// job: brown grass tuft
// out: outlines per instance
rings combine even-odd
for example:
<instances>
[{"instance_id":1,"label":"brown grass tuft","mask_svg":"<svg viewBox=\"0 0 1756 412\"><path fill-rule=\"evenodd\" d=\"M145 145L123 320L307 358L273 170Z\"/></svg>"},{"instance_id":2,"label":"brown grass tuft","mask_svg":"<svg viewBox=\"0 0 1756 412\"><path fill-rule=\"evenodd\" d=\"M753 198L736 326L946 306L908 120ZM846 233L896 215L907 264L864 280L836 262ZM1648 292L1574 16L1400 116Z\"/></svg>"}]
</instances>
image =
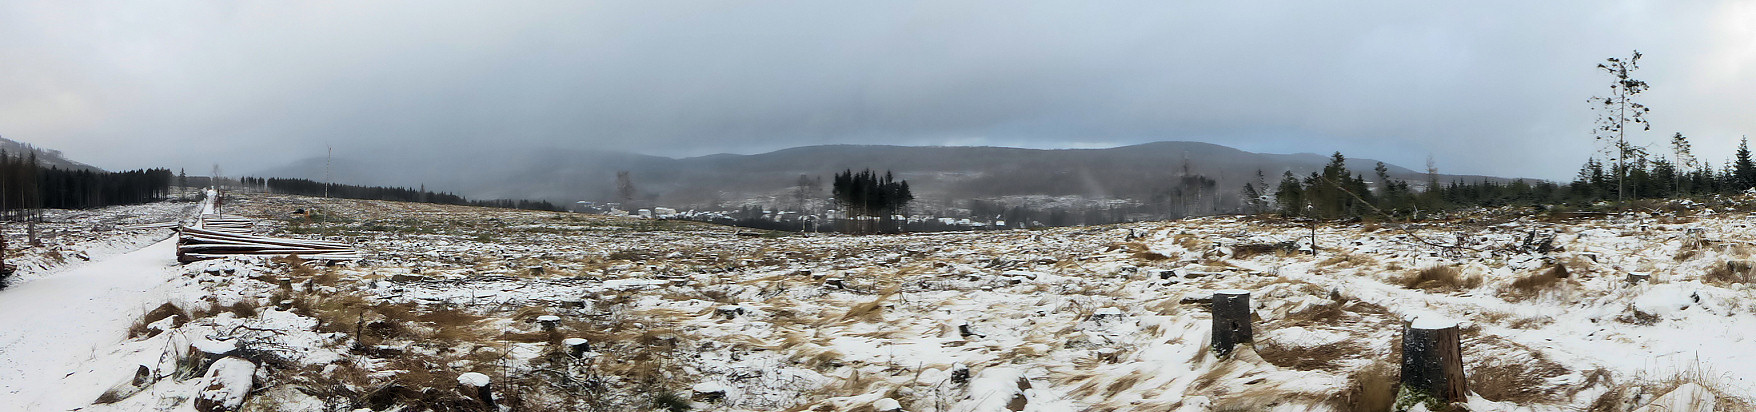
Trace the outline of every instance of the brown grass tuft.
<instances>
[{"instance_id":1,"label":"brown grass tuft","mask_svg":"<svg viewBox=\"0 0 1756 412\"><path fill-rule=\"evenodd\" d=\"M1550 290L1561 284L1563 279L1569 276L1568 270L1565 265L1554 265L1529 276L1523 277L1515 280L1502 289L1501 296L1510 301L1515 301L1527 299L1540 295L1543 291Z\"/></svg>"},{"instance_id":2,"label":"brown grass tuft","mask_svg":"<svg viewBox=\"0 0 1756 412\"><path fill-rule=\"evenodd\" d=\"M1345 252L1341 252L1318 263L1322 266L1357 267L1374 265L1378 262L1370 256Z\"/></svg>"},{"instance_id":3,"label":"brown grass tuft","mask_svg":"<svg viewBox=\"0 0 1756 412\"><path fill-rule=\"evenodd\" d=\"M1467 379L1469 389L1487 399L1498 402L1511 402L1523 405L1554 402L1564 400L1564 387L1558 387L1550 383L1549 379L1569 373L1565 367L1547 359L1537 352L1531 352L1532 357L1513 359L1489 358L1478 364L1469 366Z\"/></svg>"},{"instance_id":4,"label":"brown grass tuft","mask_svg":"<svg viewBox=\"0 0 1756 412\"><path fill-rule=\"evenodd\" d=\"M1366 348L1356 343L1342 342L1316 346L1301 346L1285 345L1271 341L1258 341L1254 344L1258 355L1266 361L1279 367L1304 371L1313 370L1335 370L1341 366L1341 361L1366 352Z\"/></svg>"},{"instance_id":5,"label":"brown grass tuft","mask_svg":"<svg viewBox=\"0 0 1756 412\"><path fill-rule=\"evenodd\" d=\"M1756 270L1748 261L1729 261L1714 266L1702 275L1702 282L1710 284L1723 285L1746 284L1756 282Z\"/></svg>"},{"instance_id":6,"label":"brown grass tuft","mask_svg":"<svg viewBox=\"0 0 1756 412\"><path fill-rule=\"evenodd\" d=\"M1474 276L1465 276L1458 267L1446 265L1435 265L1413 272L1399 282L1406 288L1415 289L1452 291L1477 288L1481 283L1481 278Z\"/></svg>"},{"instance_id":7,"label":"brown grass tuft","mask_svg":"<svg viewBox=\"0 0 1756 412\"><path fill-rule=\"evenodd\" d=\"M147 329L149 325L167 318L174 318L172 328L180 326L191 319L190 313L177 306L167 302L149 311L129 327L129 338L152 337L163 331Z\"/></svg>"},{"instance_id":8,"label":"brown grass tuft","mask_svg":"<svg viewBox=\"0 0 1756 412\"><path fill-rule=\"evenodd\" d=\"M1340 410L1358 412L1380 412L1390 410L1393 405L1398 387L1399 371L1396 365L1387 362L1379 361L1353 372L1349 377L1349 387L1334 398L1335 406Z\"/></svg>"}]
</instances>

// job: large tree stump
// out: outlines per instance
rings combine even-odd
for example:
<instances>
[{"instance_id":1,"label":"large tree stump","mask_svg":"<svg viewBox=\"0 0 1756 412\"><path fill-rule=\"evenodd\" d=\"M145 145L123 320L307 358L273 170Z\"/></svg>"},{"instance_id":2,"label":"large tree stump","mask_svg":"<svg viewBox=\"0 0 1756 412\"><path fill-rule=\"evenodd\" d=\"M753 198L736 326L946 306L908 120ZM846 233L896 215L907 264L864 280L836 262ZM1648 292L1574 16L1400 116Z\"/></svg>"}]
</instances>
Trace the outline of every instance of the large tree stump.
<instances>
[{"instance_id":1,"label":"large tree stump","mask_svg":"<svg viewBox=\"0 0 1756 412\"><path fill-rule=\"evenodd\" d=\"M1402 348L1401 388L1398 392L1395 411L1404 411L1423 403L1427 409L1435 411L1447 410L1451 403L1466 401L1467 388L1461 356L1460 331L1456 322L1447 320L1418 318L1404 328Z\"/></svg>"},{"instance_id":2,"label":"large tree stump","mask_svg":"<svg viewBox=\"0 0 1756 412\"><path fill-rule=\"evenodd\" d=\"M474 372L461 374L458 378L458 382L465 395L470 397L486 406L490 410L497 410L497 406L492 393L491 380L487 375Z\"/></svg>"},{"instance_id":3,"label":"large tree stump","mask_svg":"<svg viewBox=\"0 0 1756 412\"><path fill-rule=\"evenodd\" d=\"M1249 298L1249 291L1233 289L1214 292L1211 303L1212 321L1212 351L1219 357L1226 357L1230 355L1237 344L1253 342L1253 331Z\"/></svg>"}]
</instances>

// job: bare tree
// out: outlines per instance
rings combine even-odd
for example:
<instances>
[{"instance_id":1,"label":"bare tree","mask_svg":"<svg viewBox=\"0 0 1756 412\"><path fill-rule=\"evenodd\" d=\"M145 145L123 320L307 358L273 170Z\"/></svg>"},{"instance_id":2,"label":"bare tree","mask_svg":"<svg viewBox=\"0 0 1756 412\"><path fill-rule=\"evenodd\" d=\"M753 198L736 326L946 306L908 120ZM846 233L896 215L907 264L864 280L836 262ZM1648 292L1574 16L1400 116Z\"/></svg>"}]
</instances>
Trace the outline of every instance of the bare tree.
<instances>
[{"instance_id":1,"label":"bare tree","mask_svg":"<svg viewBox=\"0 0 1756 412\"><path fill-rule=\"evenodd\" d=\"M1617 157L1616 171L1618 202L1625 201L1627 165L1628 157L1644 154L1641 148L1627 143L1626 130L1637 125L1644 130L1650 130L1650 125L1645 116L1651 109L1633 100L1635 96L1649 88L1647 82L1632 78L1632 72L1639 68L1638 61L1643 56L1636 49L1628 59L1612 57L1597 66L1614 78L1610 86L1611 92L1608 96L1594 97L1588 100L1600 114L1593 133L1599 141L1611 142Z\"/></svg>"}]
</instances>

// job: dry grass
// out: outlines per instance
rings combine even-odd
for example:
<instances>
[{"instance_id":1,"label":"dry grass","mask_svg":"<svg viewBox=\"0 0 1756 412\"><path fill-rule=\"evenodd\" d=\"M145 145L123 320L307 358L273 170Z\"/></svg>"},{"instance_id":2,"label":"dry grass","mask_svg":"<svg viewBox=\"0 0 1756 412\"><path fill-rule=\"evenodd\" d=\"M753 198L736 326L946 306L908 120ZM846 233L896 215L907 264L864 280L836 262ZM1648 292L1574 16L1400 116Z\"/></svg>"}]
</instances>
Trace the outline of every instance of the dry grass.
<instances>
[{"instance_id":1,"label":"dry grass","mask_svg":"<svg viewBox=\"0 0 1756 412\"><path fill-rule=\"evenodd\" d=\"M1547 359L1537 352L1530 352L1531 356L1514 359L1498 357L1490 357L1479 363L1468 366L1468 388L1486 399L1499 402L1511 402L1522 405L1554 402L1564 400L1566 388L1553 385L1549 380L1568 373L1565 367Z\"/></svg>"},{"instance_id":2,"label":"dry grass","mask_svg":"<svg viewBox=\"0 0 1756 412\"><path fill-rule=\"evenodd\" d=\"M1406 288L1433 291L1454 291L1472 289L1480 286L1482 279L1478 276L1466 276L1461 269L1455 266L1443 265L1435 265L1411 273L1399 280L1400 284Z\"/></svg>"},{"instance_id":3,"label":"dry grass","mask_svg":"<svg viewBox=\"0 0 1756 412\"><path fill-rule=\"evenodd\" d=\"M1332 402L1338 410L1355 412L1381 412L1390 410L1393 405L1398 387L1399 373L1398 366L1388 362L1379 361L1355 371L1349 375L1349 387L1343 392L1336 394Z\"/></svg>"},{"instance_id":4,"label":"dry grass","mask_svg":"<svg viewBox=\"0 0 1756 412\"><path fill-rule=\"evenodd\" d=\"M1738 284L1747 284L1756 282L1756 270L1748 261L1729 261L1714 266L1701 276L1704 283L1726 286Z\"/></svg>"},{"instance_id":5,"label":"dry grass","mask_svg":"<svg viewBox=\"0 0 1756 412\"><path fill-rule=\"evenodd\" d=\"M1256 256L1263 255L1275 255L1280 256L1288 254L1296 253L1298 249L1296 242L1288 241L1289 242L1241 244L1233 246L1233 257L1236 259L1249 259Z\"/></svg>"},{"instance_id":6,"label":"dry grass","mask_svg":"<svg viewBox=\"0 0 1756 412\"><path fill-rule=\"evenodd\" d=\"M254 317L260 308L255 299L244 299L229 305L214 305L202 310L198 310L191 313L192 318L203 318L223 313L232 313L239 318L247 318Z\"/></svg>"},{"instance_id":7,"label":"dry grass","mask_svg":"<svg viewBox=\"0 0 1756 412\"><path fill-rule=\"evenodd\" d=\"M1543 292L1553 289L1562 283L1564 279L1569 278L1569 271L1565 265L1553 265L1534 274L1524 277L1515 280L1502 289L1500 295L1510 301L1516 301L1528 299L1539 295Z\"/></svg>"},{"instance_id":8,"label":"dry grass","mask_svg":"<svg viewBox=\"0 0 1756 412\"><path fill-rule=\"evenodd\" d=\"M1669 376L1658 379L1650 379L1638 376L1632 380L1610 385L1609 389L1595 399L1585 410L1595 412L1619 412L1642 406L1653 399L1664 395L1687 383L1699 385L1715 395L1716 401L1712 407L1713 411L1743 411L1756 410L1756 406L1747 395L1729 389L1728 376L1715 372L1698 361ZM1637 400L1630 396L1630 391L1637 390L1642 395Z\"/></svg>"},{"instance_id":9,"label":"dry grass","mask_svg":"<svg viewBox=\"0 0 1756 412\"><path fill-rule=\"evenodd\" d=\"M1344 268L1372 266L1378 264L1377 260L1369 256L1362 254L1356 254L1345 252L1341 252L1318 263L1321 266L1336 266Z\"/></svg>"},{"instance_id":10,"label":"dry grass","mask_svg":"<svg viewBox=\"0 0 1756 412\"><path fill-rule=\"evenodd\" d=\"M893 288L886 291L876 298L870 301L857 304L849 308L847 312L841 317L841 321L879 322L883 321L883 316L884 310L887 305L886 301L897 293L897 289Z\"/></svg>"},{"instance_id":11,"label":"dry grass","mask_svg":"<svg viewBox=\"0 0 1756 412\"><path fill-rule=\"evenodd\" d=\"M130 338L149 338L157 335L162 330L149 329L149 325L167 318L173 318L172 327L180 326L191 319L190 313L183 309L170 303L165 303L145 313L142 318L133 323L128 330Z\"/></svg>"},{"instance_id":12,"label":"dry grass","mask_svg":"<svg viewBox=\"0 0 1756 412\"><path fill-rule=\"evenodd\" d=\"M1342 361L1356 357L1366 352L1366 348L1358 344L1347 341L1315 346L1301 346L1285 345L1271 341L1259 341L1254 344L1258 355L1266 361L1279 367L1304 371L1315 370L1336 370L1342 366Z\"/></svg>"}]
</instances>

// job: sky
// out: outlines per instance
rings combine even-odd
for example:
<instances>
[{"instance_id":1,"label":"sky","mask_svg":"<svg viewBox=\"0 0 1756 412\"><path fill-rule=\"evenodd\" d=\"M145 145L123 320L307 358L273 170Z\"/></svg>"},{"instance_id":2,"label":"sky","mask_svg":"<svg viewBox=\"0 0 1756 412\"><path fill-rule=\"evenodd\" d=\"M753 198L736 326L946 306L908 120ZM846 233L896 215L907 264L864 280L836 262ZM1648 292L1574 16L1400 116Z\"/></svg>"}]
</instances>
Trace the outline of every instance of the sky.
<instances>
[{"instance_id":1,"label":"sky","mask_svg":"<svg viewBox=\"0 0 1756 412\"><path fill-rule=\"evenodd\" d=\"M69 157L112 170L161 167L251 172L321 155L332 146L339 157L373 158L505 148L609 149L677 157L722 153L755 153L813 144L982 145L1042 148L1092 148L1171 140L1203 141L1268 153L1336 152L1423 170L1430 157L1442 173L1568 179L1604 145L1594 139L1591 97L1604 94L1612 80L1595 65L1638 49L1644 56L1635 77L1652 84L1638 99L1651 107L1652 131L1629 136L1656 154L1669 154L1668 137L1678 131L1690 137L1702 159L1720 165L1756 123L1756 1L1409 1L1045 2L600 1L142 2L0 0L0 136L66 152Z\"/></svg>"}]
</instances>

